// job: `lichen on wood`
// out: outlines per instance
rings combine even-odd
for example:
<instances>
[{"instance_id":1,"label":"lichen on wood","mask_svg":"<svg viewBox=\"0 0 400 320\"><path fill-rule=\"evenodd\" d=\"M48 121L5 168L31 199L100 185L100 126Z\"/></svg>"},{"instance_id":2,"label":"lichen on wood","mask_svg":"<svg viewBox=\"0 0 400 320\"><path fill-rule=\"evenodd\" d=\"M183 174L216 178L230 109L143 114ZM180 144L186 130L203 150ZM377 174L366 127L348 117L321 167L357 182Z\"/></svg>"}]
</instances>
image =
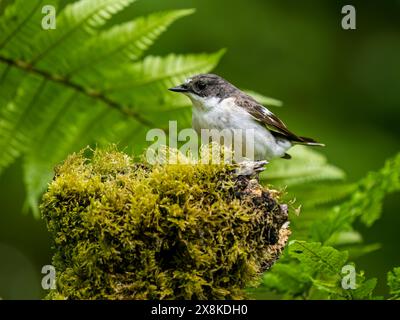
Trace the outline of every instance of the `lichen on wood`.
<instances>
[{"instance_id":1,"label":"lichen on wood","mask_svg":"<svg viewBox=\"0 0 400 320\"><path fill-rule=\"evenodd\" d=\"M258 182L257 175L241 175L233 164L135 164L130 156L111 148L106 150L94 150L87 156L87 150L70 156L55 170L55 176L42 200L41 211L53 239L54 247L53 263L57 272L57 288L48 294L48 299L241 299L246 297L244 288L256 285L262 272L268 269L279 256L287 241L290 232L287 226L287 206L279 203L279 192L262 187Z\"/></svg>"}]
</instances>

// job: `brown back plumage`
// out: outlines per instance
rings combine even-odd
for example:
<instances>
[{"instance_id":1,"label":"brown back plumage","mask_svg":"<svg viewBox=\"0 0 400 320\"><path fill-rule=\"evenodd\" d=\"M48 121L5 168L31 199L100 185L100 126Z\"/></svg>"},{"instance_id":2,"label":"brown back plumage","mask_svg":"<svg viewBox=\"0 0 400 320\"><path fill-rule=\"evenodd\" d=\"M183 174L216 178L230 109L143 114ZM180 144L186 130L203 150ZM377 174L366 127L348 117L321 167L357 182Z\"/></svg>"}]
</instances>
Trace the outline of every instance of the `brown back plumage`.
<instances>
[{"instance_id":1,"label":"brown back plumage","mask_svg":"<svg viewBox=\"0 0 400 320\"><path fill-rule=\"evenodd\" d=\"M248 95L240 91L235 94L235 103L239 106L243 108L257 121L265 125L271 132L275 136L285 138L293 143L320 146L324 146L324 144L319 143L313 139L305 137L299 136L290 131L287 127L278 117L268 110L262 105L258 103L255 99Z\"/></svg>"}]
</instances>

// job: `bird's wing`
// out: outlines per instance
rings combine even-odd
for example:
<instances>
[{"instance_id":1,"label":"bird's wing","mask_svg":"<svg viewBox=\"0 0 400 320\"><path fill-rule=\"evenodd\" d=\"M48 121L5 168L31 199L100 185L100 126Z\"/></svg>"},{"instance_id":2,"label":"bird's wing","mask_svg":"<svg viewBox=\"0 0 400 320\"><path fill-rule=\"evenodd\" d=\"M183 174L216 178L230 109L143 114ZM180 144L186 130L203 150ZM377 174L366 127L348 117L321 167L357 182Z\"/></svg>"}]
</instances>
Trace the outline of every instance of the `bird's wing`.
<instances>
[{"instance_id":1,"label":"bird's wing","mask_svg":"<svg viewBox=\"0 0 400 320\"><path fill-rule=\"evenodd\" d=\"M297 143L301 143L313 145L323 145L318 143L314 139L298 136L289 130L285 124L275 115L266 108L251 97L245 94L241 94L235 97L235 103L239 106L243 108L257 121L263 124L270 130L273 135L284 138L290 141Z\"/></svg>"},{"instance_id":2,"label":"bird's wing","mask_svg":"<svg viewBox=\"0 0 400 320\"><path fill-rule=\"evenodd\" d=\"M283 122L275 115L266 108L251 97L246 95L240 95L235 98L235 103L239 106L246 110L255 120L261 123L267 127L272 132L285 137L289 140L295 140L299 138L298 136L291 132Z\"/></svg>"}]
</instances>

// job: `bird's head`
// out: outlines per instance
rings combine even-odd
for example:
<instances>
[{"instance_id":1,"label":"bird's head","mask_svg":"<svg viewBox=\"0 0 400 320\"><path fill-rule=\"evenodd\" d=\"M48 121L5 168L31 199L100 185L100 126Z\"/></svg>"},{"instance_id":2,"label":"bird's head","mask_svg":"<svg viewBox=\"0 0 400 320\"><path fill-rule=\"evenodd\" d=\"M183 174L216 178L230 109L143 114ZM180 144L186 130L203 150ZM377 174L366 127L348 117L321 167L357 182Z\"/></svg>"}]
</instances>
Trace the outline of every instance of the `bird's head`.
<instances>
[{"instance_id":1,"label":"bird's head","mask_svg":"<svg viewBox=\"0 0 400 320\"><path fill-rule=\"evenodd\" d=\"M187 79L183 84L169 89L170 91L182 93L186 95L195 103L202 103L210 99L215 99L222 100L231 96L237 89L232 85L228 82L219 76L214 74L200 74Z\"/></svg>"}]
</instances>

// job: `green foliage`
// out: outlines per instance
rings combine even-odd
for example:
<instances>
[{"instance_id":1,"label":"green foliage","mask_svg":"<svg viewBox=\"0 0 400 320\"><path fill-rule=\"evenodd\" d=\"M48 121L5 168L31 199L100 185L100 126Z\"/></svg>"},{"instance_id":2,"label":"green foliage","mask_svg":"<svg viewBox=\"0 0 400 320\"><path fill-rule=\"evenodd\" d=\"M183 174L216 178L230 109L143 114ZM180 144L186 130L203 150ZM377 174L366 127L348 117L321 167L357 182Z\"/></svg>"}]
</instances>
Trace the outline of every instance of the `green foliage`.
<instances>
[{"instance_id":1,"label":"green foliage","mask_svg":"<svg viewBox=\"0 0 400 320\"><path fill-rule=\"evenodd\" d=\"M152 127L166 128L169 119L178 120L181 127L190 127L190 110L187 100L166 90L192 74L213 70L223 54L223 50L212 54L167 55L162 57L148 55L148 51L162 33L177 20L191 14L193 10L177 10L155 13L116 25L109 22L113 16L135 2L134 0L79 0L60 7L61 0L11 0L0 2L0 150L0 173L18 158L23 157L24 180L27 192L27 203L38 217L37 200L53 177L53 168L69 154L89 145L106 145L111 141L138 153L145 147L145 132ZM371 173L357 183L347 182L343 171L329 163L325 157L309 148L297 146L289 152L293 158L289 161L277 160L268 165L261 181L286 191L286 202L293 201L290 214L293 243L283 258L264 277L262 290L273 290L285 298L335 298L358 299L371 298L377 280L365 278L362 272L357 273L358 289L343 291L340 285L341 267L362 255L380 249L380 244L363 244L362 235L354 229L354 222L359 220L369 227L380 217L385 195L400 190L400 154L389 160L380 171ZM45 4L57 7L57 29L45 31L41 28L42 9ZM388 274L388 282L393 298L398 298L398 267ZM265 105L280 106L282 102L248 91Z\"/></svg>"},{"instance_id":2,"label":"green foliage","mask_svg":"<svg viewBox=\"0 0 400 320\"><path fill-rule=\"evenodd\" d=\"M309 289L312 283L311 283L309 275L303 271L299 265L293 261L285 261L288 259L283 259L282 263L278 263L273 266L272 271L265 273L263 277L262 290L274 291L282 295L282 298L289 299L293 297L297 297L301 296L306 293Z\"/></svg>"},{"instance_id":3,"label":"green foliage","mask_svg":"<svg viewBox=\"0 0 400 320\"><path fill-rule=\"evenodd\" d=\"M90 159L86 158L83 152L68 157L63 164L56 169L56 175L43 199L41 210L54 240L55 254L52 261L57 271L57 289L49 294L49 298L88 299L236 299L246 297L242 289L257 282L261 271L269 267L278 257L287 239L287 229L281 228L287 219L287 211L277 203L277 194L266 189L256 189L262 193L249 193L250 179L238 178L232 165L179 164L175 165L157 165L135 164L130 156L112 149L107 151L96 150Z\"/></svg>"},{"instance_id":4,"label":"green foliage","mask_svg":"<svg viewBox=\"0 0 400 320\"><path fill-rule=\"evenodd\" d=\"M164 57L147 55L147 51L168 28L174 22L193 13L192 9L175 10L155 13L115 25L109 22L113 16L135 2L135 0L91 0L69 1L66 6L60 6L60 0L15 0L4 4L6 9L0 12L0 150L0 173L18 158L23 157L24 182L26 187L27 199L26 203L38 218L37 202L53 175L53 167L71 153L89 145L108 145L111 141L139 154L146 145L145 134L151 128L168 128L168 120L178 120L181 127L189 127L191 123L190 110L187 98L172 93L166 90L192 75L211 71L222 57L224 49L212 54L170 54ZM42 9L43 5L52 5L57 9L56 30L43 30L41 23L43 16ZM254 93L265 103L280 105L279 101Z\"/></svg>"},{"instance_id":5,"label":"green foliage","mask_svg":"<svg viewBox=\"0 0 400 320\"><path fill-rule=\"evenodd\" d=\"M325 215L329 208L336 203L346 198L355 188L355 184L347 184L344 182L345 174L342 170L328 163L325 156L308 147L300 146L296 146L289 152L293 158L290 161L274 160L261 175L261 179L267 183L275 187L279 187L287 191L286 201L290 202L291 200L295 199L294 205L298 204L299 208L292 210L291 223L293 234L292 238L303 240L310 239L310 225ZM301 208L301 215L293 214L297 212Z\"/></svg>"},{"instance_id":6,"label":"green foliage","mask_svg":"<svg viewBox=\"0 0 400 320\"><path fill-rule=\"evenodd\" d=\"M165 57L144 56L146 52L162 33L175 21L190 14L194 10L179 10L156 13L114 26L107 24L111 17L131 4L135 0L81 0L59 8L57 0L38 0L32 1L16 0L8 4L0 17L0 149L0 172L20 156L24 156L24 179L27 189L28 203L37 216L37 200L51 178L53 167L70 153L92 143L104 144L110 141L119 142L133 150L141 150L145 144L145 132L151 127L166 127L173 113L189 114L186 101L165 90L193 74L210 71L217 63L223 53L191 55L169 55ZM41 24L43 16L41 10L44 5L53 5L57 10L57 26L55 30L43 30ZM189 117L181 116L181 126L187 126Z\"/></svg>"},{"instance_id":7,"label":"green foliage","mask_svg":"<svg viewBox=\"0 0 400 320\"><path fill-rule=\"evenodd\" d=\"M348 253L345 251L341 251L329 246L324 246L316 242L292 241L289 246L288 256L273 267L272 272L267 273L264 277L263 282L264 287L275 291L282 294L286 298L319 299L370 299L372 296L372 292L376 285L376 279L372 279L366 280L362 271L355 275L355 281L356 287L352 289L343 289L341 282L346 273L343 267L347 265L352 265L348 263Z\"/></svg>"},{"instance_id":8,"label":"green foliage","mask_svg":"<svg viewBox=\"0 0 400 320\"><path fill-rule=\"evenodd\" d=\"M264 181L277 187L280 186L288 191L287 200L294 199L301 207L301 215L291 215L294 238L301 240L309 240L331 244L339 243L342 234L352 232L352 223L358 218L369 227L380 217L382 203L386 195L400 190L400 154L386 161L384 167L377 172L371 172L357 183L346 183L343 171L329 164L324 156L304 147L295 147L291 152L293 157L292 161L274 161L263 174Z\"/></svg>"},{"instance_id":9,"label":"green foliage","mask_svg":"<svg viewBox=\"0 0 400 320\"><path fill-rule=\"evenodd\" d=\"M400 153L392 159L387 160L383 168L377 172L370 173L357 184L357 189L353 191L349 200L337 206L332 210L322 219L313 223L312 228L313 238L319 241L326 242L334 240L333 238L341 231L351 228L351 224L358 218L364 223L369 226L380 217L383 202L385 195L400 190Z\"/></svg>"},{"instance_id":10,"label":"green foliage","mask_svg":"<svg viewBox=\"0 0 400 320\"><path fill-rule=\"evenodd\" d=\"M323 273L327 275L336 274L339 267L341 268L348 259L347 252L340 252L331 247L326 246L322 246L321 243L299 241L295 241L289 245L289 254L294 258L301 262L305 270L311 273Z\"/></svg>"},{"instance_id":11,"label":"green foliage","mask_svg":"<svg viewBox=\"0 0 400 320\"><path fill-rule=\"evenodd\" d=\"M368 226L370 226L380 217L382 209L382 204L383 200L386 195L400 190L400 153L397 156L387 161L385 165L380 171L371 173L359 183L359 188L356 194L353 195L351 201L346 205L357 209L353 214L355 216L360 216L362 221Z\"/></svg>"},{"instance_id":12,"label":"green foliage","mask_svg":"<svg viewBox=\"0 0 400 320\"><path fill-rule=\"evenodd\" d=\"M282 298L323 299L378 299L372 294L378 280L366 278L363 271L356 271L356 289L343 289L341 283L344 275L342 268L348 265L354 265L351 260L380 248L379 244L363 245L361 234L353 229L353 223L358 219L369 226L380 217L383 199L389 193L399 191L400 154L387 161L382 169L376 172L372 172L358 182L350 184L345 182L339 170L327 164L326 159L321 155L313 155L313 151L296 150L294 162L276 162L267 168L264 177L266 182L288 188L287 200L294 197L302 205L300 210L292 210L291 223L293 234L291 243L285 255L263 278L263 283L258 292L273 291L279 294ZM392 298L398 298L398 283L399 271L397 267L387 275ZM320 167L314 171L315 165Z\"/></svg>"},{"instance_id":13,"label":"green foliage","mask_svg":"<svg viewBox=\"0 0 400 320\"><path fill-rule=\"evenodd\" d=\"M343 171L336 167L327 163L327 159L321 154L312 150L309 147L297 146L290 150L290 153L293 159L285 162L280 159L275 160L269 165L267 170L263 173L262 178L266 179L268 183L276 185L287 186L291 187L296 185L319 181L342 180L345 176Z\"/></svg>"},{"instance_id":14,"label":"green foliage","mask_svg":"<svg viewBox=\"0 0 400 320\"><path fill-rule=\"evenodd\" d=\"M400 267L397 267L388 273L387 278L388 285L390 289L390 294L392 295L391 299L395 299L400 300Z\"/></svg>"}]
</instances>

